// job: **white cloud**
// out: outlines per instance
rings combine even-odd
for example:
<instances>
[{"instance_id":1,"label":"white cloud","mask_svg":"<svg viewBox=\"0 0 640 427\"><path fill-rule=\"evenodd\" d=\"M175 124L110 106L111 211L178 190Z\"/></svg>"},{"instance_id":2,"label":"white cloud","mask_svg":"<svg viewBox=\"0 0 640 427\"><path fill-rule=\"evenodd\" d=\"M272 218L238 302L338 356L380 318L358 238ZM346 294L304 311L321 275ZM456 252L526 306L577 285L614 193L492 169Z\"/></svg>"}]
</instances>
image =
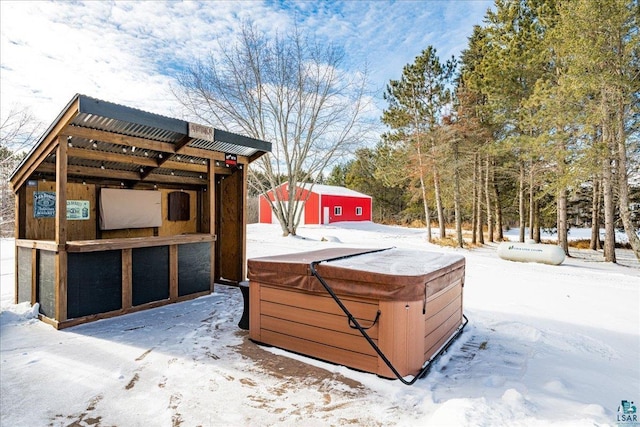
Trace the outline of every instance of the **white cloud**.
<instances>
[{"instance_id":1,"label":"white cloud","mask_svg":"<svg viewBox=\"0 0 640 427\"><path fill-rule=\"evenodd\" d=\"M25 2L2 0L0 4L0 102L0 114L7 113L12 105L27 107L46 124L50 123L76 92L162 114L176 115L179 107L170 90L179 68L208 55L218 47L231 45L244 20L252 20L259 28L272 34L284 34L296 23L302 32L344 47L350 71L357 72L366 59L369 63L373 83L380 90L389 79L399 77L403 66L411 61L429 44L434 44L443 59L459 52L465 46L473 25L481 22L490 1L425 2L411 1L388 2L378 1L356 1L334 2L311 1L275 3L254 1L171 2L149 1Z\"/></svg>"}]
</instances>

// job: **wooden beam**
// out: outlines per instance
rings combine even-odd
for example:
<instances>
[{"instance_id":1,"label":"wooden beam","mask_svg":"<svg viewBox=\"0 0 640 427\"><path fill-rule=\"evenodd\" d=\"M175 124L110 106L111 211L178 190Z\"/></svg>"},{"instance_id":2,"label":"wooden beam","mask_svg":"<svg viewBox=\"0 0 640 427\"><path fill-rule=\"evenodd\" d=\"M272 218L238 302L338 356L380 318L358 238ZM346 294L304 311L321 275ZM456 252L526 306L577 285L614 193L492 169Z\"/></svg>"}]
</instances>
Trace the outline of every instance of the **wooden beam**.
<instances>
[{"instance_id":1,"label":"wooden beam","mask_svg":"<svg viewBox=\"0 0 640 427\"><path fill-rule=\"evenodd\" d=\"M175 149L174 145L170 143L157 141L149 139L125 135L99 130L75 126L68 126L62 131L61 135L100 141L115 144L126 146L133 147L162 152L173 153Z\"/></svg>"},{"instance_id":2,"label":"wooden beam","mask_svg":"<svg viewBox=\"0 0 640 427\"><path fill-rule=\"evenodd\" d=\"M106 152L81 148L68 148L68 156L90 160L121 163L146 167L156 168L160 166L160 162L156 159L138 156L134 156L125 154ZM167 160L162 163L163 167L176 170L187 171L202 173L207 173L207 166L202 164L181 162L171 160ZM150 172L143 174L143 178L151 174Z\"/></svg>"},{"instance_id":3,"label":"wooden beam","mask_svg":"<svg viewBox=\"0 0 640 427\"><path fill-rule=\"evenodd\" d=\"M100 130L92 129L76 126L68 126L62 131L61 135L81 138L126 146L172 154L177 153L177 145L170 143L157 141L145 138L129 136ZM180 154L190 156L224 161L225 157L223 152L208 150L199 148L191 147L185 145L179 149ZM246 156L238 156L238 162L245 164L248 160Z\"/></svg>"},{"instance_id":4,"label":"wooden beam","mask_svg":"<svg viewBox=\"0 0 640 427\"><path fill-rule=\"evenodd\" d=\"M20 188L50 153L54 150L58 140L57 136L62 129L66 128L71 121L77 116L80 102L76 99L64 113L45 137L36 146L34 150L28 157L11 181L14 191Z\"/></svg>"},{"instance_id":5,"label":"wooden beam","mask_svg":"<svg viewBox=\"0 0 640 427\"><path fill-rule=\"evenodd\" d=\"M177 153L182 152L182 151L190 142L194 140L193 138L188 135L184 137L179 141L175 143L175 152Z\"/></svg>"},{"instance_id":6,"label":"wooden beam","mask_svg":"<svg viewBox=\"0 0 640 427\"><path fill-rule=\"evenodd\" d=\"M93 160L124 163L129 164L134 164L142 166L147 166L156 167L158 163L154 158L133 156L124 154L107 152L95 150L73 147L75 148L69 148L68 153L68 157L73 158L71 157Z\"/></svg>"},{"instance_id":7,"label":"wooden beam","mask_svg":"<svg viewBox=\"0 0 640 427\"><path fill-rule=\"evenodd\" d=\"M115 170L72 165L68 167L68 176L74 176L96 178L100 178L124 181L140 181L141 177L139 172ZM206 185L207 181L204 175L202 179L193 177L186 177L157 174L152 174L147 177L146 182L154 182L179 185L192 185L201 186ZM48 164L44 164L38 169L40 172L51 173L55 171L55 166Z\"/></svg>"},{"instance_id":8,"label":"wooden beam","mask_svg":"<svg viewBox=\"0 0 640 427\"><path fill-rule=\"evenodd\" d=\"M163 164L163 167L171 169L187 171L203 173L207 173L208 169L206 165L202 164L190 163L181 162L169 160Z\"/></svg>"},{"instance_id":9,"label":"wooden beam","mask_svg":"<svg viewBox=\"0 0 640 427\"><path fill-rule=\"evenodd\" d=\"M59 249L55 257L55 319L59 322L67 320L67 254L64 248L67 241L67 211L66 207L67 201L67 151L68 147L66 139L59 138L57 143L56 160L56 198L55 231L55 242Z\"/></svg>"},{"instance_id":10,"label":"wooden beam","mask_svg":"<svg viewBox=\"0 0 640 427\"><path fill-rule=\"evenodd\" d=\"M154 247L161 246L173 246L185 244L205 242L212 242L214 239L208 234L190 234L186 235L143 237L104 239L77 241L68 242L66 248L67 252L75 253L98 252L104 251Z\"/></svg>"},{"instance_id":11,"label":"wooden beam","mask_svg":"<svg viewBox=\"0 0 640 427\"><path fill-rule=\"evenodd\" d=\"M179 184L192 185L197 185L201 186L206 185L206 177L200 178L183 177L166 175L156 174L151 174L147 180L148 182L154 182L181 185Z\"/></svg>"},{"instance_id":12,"label":"wooden beam","mask_svg":"<svg viewBox=\"0 0 640 427\"><path fill-rule=\"evenodd\" d=\"M176 142L174 146L174 153L177 153L184 149L187 144L193 140L189 135L183 137L180 141ZM157 167L165 167L165 165L169 160L169 156L163 158L158 160ZM153 167L152 169L144 171L141 175L141 179L144 180L151 174L155 171ZM179 162L173 162L176 163L181 163Z\"/></svg>"},{"instance_id":13,"label":"wooden beam","mask_svg":"<svg viewBox=\"0 0 640 427\"><path fill-rule=\"evenodd\" d=\"M95 177L120 180L139 180L139 172L126 171L107 169L96 168L72 165L68 169L69 175L75 175L89 177Z\"/></svg>"},{"instance_id":14,"label":"wooden beam","mask_svg":"<svg viewBox=\"0 0 640 427\"><path fill-rule=\"evenodd\" d=\"M251 156L247 157L248 163L251 163L267 153L259 151L260 152L257 152Z\"/></svg>"},{"instance_id":15,"label":"wooden beam","mask_svg":"<svg viewBox=\"0 0 640 427\"><path fill-rule=\"evenodd\" d=\"M54 241L44 240L40 240L22 239L18 240L16 239L15 243L17 247L24 247L47 251L51 251L56 252L59 248Z\"/></svg>"}]
</instances>

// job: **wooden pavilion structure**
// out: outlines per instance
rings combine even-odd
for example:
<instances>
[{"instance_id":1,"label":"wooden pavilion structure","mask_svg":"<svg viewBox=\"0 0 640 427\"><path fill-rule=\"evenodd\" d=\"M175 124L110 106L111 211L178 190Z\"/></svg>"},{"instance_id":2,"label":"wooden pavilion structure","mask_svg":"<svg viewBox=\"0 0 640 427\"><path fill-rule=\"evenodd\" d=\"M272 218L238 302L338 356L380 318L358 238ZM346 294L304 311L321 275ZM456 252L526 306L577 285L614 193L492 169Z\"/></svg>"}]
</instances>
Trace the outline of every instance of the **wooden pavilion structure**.
<instances>
[{"instance_id":1,"label":"wooden pavilion structure","mask_svg":"<svg viewBox=\"0 0 640 427\"><path fill-rule=\"evenodd\" d=\"M197 297L211 293L215 283L237 283L245 279L246 237L245 203L247 182L246 166L271 150L271 143L160 115L76 94L9 178L15 194L16 302L39 303L41 319L57 328L65 327Z\"/></svg>"}]
</instances>

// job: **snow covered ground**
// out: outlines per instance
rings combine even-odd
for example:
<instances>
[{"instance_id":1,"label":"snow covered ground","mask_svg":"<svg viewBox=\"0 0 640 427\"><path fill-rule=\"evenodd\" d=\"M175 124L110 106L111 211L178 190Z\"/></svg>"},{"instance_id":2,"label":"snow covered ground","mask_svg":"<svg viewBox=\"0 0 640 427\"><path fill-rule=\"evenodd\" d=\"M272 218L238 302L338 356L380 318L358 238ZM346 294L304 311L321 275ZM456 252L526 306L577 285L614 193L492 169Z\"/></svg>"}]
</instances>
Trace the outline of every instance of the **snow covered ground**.
<instances>
[{"instance_id":1,"label":"snow covered ground","mask_svg":"<svg viewBox=\"0 0 640 427\"><path fill-rule=\"evenodd\" d=\"M278 226L258 224L248 225L248 258L330 247L394 247L458 253L466 257L464 307L469 323L463 334L423 379L411 386L271 348L261 347L248 340L248 332L236 327L242 311L242 296L237 288L217 286L214 294L194 300L58 331L34 318L34 310L25 304L14 305L13 240L1 240L0 387L1 426L314 426L337 425L389 426L444 425L462 426L633 425L618 422L621 400L640 402L640 265L629 251L618 251L619 266L601 262L602 254L584 250L571 250L572 257L559 266L505 261L497 257L495 243L471 250L436 247L425 242L424 230L359 223L345 223L328 226L300 227L298 237L282 237Z\"/></svg>"}]
</instances>

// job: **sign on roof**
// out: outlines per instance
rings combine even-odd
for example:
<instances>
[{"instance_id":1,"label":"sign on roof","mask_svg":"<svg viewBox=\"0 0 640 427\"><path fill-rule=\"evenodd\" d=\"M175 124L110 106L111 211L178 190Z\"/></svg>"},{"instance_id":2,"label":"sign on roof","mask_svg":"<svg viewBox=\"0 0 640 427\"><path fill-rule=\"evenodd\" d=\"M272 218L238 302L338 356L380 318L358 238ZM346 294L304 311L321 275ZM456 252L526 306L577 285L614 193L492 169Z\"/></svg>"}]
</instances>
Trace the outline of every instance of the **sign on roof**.
<instances>
[{"instance_id":1,"label":"sign on roof","mask_svg":"<svg viewBox=\"0 0 640 427\"><path fill-rule=\"evenodd\" d=\"M188 136L195 139L202 139L207 141L214 142L214 129L210 127L189 122L188 127Z\"/></svg>"}]
</instances>

